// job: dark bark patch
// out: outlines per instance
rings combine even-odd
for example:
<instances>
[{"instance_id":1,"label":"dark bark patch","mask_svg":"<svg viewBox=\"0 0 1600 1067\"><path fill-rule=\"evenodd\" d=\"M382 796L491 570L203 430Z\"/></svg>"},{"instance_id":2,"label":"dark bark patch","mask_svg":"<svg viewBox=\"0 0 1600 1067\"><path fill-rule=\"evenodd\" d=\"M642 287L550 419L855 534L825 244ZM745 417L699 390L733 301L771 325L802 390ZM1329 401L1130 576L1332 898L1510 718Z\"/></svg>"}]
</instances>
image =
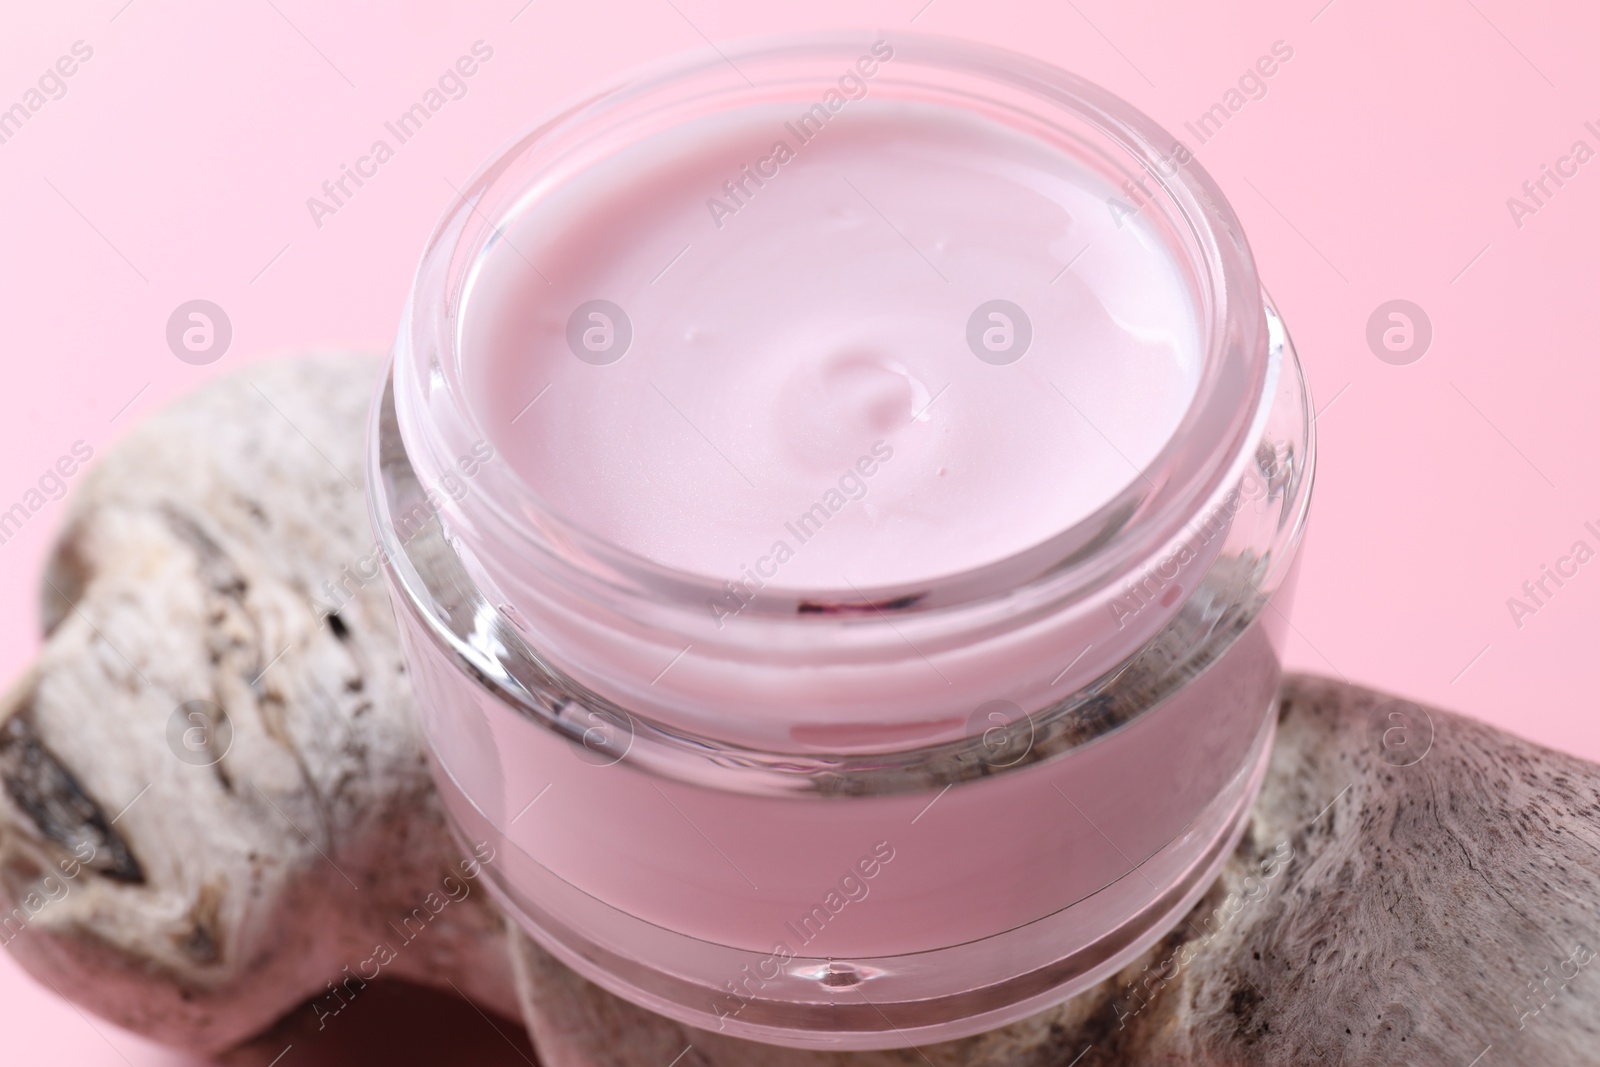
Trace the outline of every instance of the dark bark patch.
<instances>
[{"instance_id":1,"label":"dark bark patch","mask_svg":"<svg viewBox=\"0 0 1600 1067\"><path fill-rule=\"evenodd\" d=\"M81 857L86 845L93 851L83 865L110 879L129 884L145 884L143 869L124 840L112 827L99 803L87 793L76 777L35 734L29 701L0 728L0 780L13 803L28 817L42 837Z\"/></svg>"}]
</instances>

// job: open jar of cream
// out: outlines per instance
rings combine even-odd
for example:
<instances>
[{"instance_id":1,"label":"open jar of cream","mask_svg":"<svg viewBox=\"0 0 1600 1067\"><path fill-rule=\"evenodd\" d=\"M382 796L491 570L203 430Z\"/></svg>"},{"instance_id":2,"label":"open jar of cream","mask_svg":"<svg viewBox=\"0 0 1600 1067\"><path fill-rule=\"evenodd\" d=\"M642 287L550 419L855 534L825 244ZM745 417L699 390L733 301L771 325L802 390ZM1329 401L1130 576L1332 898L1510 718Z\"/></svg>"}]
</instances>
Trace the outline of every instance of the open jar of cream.
<instances>
[{"instance_id":1,"label":"open jar of cream","mask_svg":"<svg viewBox=\"0 0 1600 1067\"><path fill-rule=\"evenodd\" d=\"M1314 448L1307 396L1288 336L1265 298L1236 216L1185 146L1107 92L1033 59L933 37L865 35L753 42L634 75L550 117L481 171L450 209L425 250L372 424L371 501L439 786L457 831L496 850L486 881L531 937L583 975L627 999L692 1025L779 1044L840 1049L890 1047L967 1035L1023 1016L1105 977L1169 929L1202 893L1239 836L1272 740L1286 593L1308 502Z\"/></svg>"}]
</instances>

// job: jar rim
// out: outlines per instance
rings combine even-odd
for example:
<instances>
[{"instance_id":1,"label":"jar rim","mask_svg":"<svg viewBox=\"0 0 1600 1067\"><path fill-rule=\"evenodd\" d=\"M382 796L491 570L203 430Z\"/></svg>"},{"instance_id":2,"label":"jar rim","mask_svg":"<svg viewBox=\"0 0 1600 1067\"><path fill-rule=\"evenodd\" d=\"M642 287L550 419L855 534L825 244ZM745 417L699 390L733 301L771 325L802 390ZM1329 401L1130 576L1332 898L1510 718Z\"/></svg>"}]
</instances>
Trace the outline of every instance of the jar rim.
<instances>
[{"instance_id":1,"label":"jar rim","mask_svg":"<svg viewBox=\"0 0 1600 1067\"><path fill-rule=\"evenodd\" d=\"M380 381L371 414L367 481L376 488L369 501L397 609L454 668L529 722L569 740L592 766L628 765L669 778L768 796L860 797L918 792L1015 772L1060 759L1123 731L1247 643L1250 658L1275 664L1274 639L1261 633L1260 616L1269 599L1288 577L1306 519L1315 460L1315 440L1305 383L1285 334L1290 369L1284 414L1297 421L1304 450L1284 473L1284 513L1272 524L1272 539L1238 560L1202 600L1239 597L1234 609L1200 608L1200 616L1177 622L1117 668L998 728L950 740L860 751L797 750L791 747L754 746L714 734L697 733L621 705L583 685L528 643L515 616L488 602L437 518L422 501L426 490L417 478L398 433L392 368ZM429 516L409 537L400 536L406 514Z\"/></svg>"},{"instance_id":2,"label":"jar rim","mask_svg":"<svg viewBox=\"0 0 1600 1067\"><path fill-rule=\"evenodd\" d=\"M876 35L893 47L894 62L883 66L874 91L940 83L953 92L990 91L1011 103L1030 102L1047 118L1072 121L1124 154L1120 166L1149 176L1150 203L1166 212L1201 284L1196 307L1203 347L1199 384L1175 431L1148 465L1102 507L1044 541L1002 558L919 582L841 590L764 587L751 610L755 617L805 619L804 602L915 613L959 606L1048 585L1052 601L1113 583L1170 540L1223 485L1252 437L1276 368L1270 355L1260 283L1238 220L1215 182L1182 143L1123 100L1065 70L1018 53L944 37L897 33ZM467 398L461 363L461 322L468 277L482 250L501 237L499 208L521 195L533 176L520 169L536 152L646 108L652 115L687 98L739 100L800 85L858 54L874 35L832 33L746 39L673 57L623 75L536 123L476 173L436 225L416 274L395 350L397 422L420 476L447 474L455 458L488 437ZM484 538L610 595L702 609L707 599L725 592L716 578L661 564L591 532L550 505L498 455L484 464L483 487L466 501L445 500L446 520L467 539ZM787 81L762 80L778 71Z\"/></svg>"}]
</instances>

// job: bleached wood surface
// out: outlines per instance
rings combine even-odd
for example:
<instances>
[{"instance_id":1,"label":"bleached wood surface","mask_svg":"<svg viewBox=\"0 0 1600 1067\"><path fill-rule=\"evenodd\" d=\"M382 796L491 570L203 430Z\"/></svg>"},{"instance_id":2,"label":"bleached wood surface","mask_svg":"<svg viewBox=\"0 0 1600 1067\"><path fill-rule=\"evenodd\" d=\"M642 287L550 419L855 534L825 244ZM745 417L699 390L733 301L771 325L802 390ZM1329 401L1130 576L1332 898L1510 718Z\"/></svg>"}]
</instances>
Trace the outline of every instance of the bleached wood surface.
<instances>
[{"instance_id":1,"label":"bleached wood surface","mask_svg":"<svg viewBox=\"0 0 1600 1067\"><path fill-rule=\"evenodd\" d=\"M771 1049L681 1027L629 1006L585 983L505 925L480 883L479 862L446 833L412 721L412 701L384 588L368 564L373 547L361 493L363 433L377 362L361 357L328 355L255 367L184 401L129 436L79 488L44 584L45 651L0 707L0 938L31 972L91 1011L176 1046L211 1054L245 1043L291 1011L331 1024L368 974L453 988L488 1010L524 1017L547 1067L662 1067L845 1064L1025 1065L1600 1064L1600 769L1461 717L1320 679L1291 677L1269 777L1244 842L1190 919L1122 974L1062 1006L983 1037L913 1050L836 1056ZM225 708L232 737L224 755L219 724L177 712L193 700Z\"/></svg>"}]
</instances>

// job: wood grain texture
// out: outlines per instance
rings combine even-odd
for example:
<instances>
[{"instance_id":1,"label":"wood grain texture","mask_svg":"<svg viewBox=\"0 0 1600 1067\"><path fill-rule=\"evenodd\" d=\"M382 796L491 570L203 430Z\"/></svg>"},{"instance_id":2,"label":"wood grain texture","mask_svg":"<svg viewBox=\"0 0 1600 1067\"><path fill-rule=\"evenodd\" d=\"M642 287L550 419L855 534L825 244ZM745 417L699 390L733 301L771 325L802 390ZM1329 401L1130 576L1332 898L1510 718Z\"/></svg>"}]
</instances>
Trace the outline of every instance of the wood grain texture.
<instances>
[{"instance_id":1,"label":"wood grain texture","mask_svg":"<svg viewBox=\"0 0 1600 1067\"><path fill-rule=\"evenodd\" d=\"M1600 1064L1600 968L1592 962L1600 937L1600 767L1535 746L1469 719L1324 679L1292 675L1286 682L1280 725L1267 780L1245 836L1216 885L1173 932L1114 978L1059 1007L980 1037L910 1050L840 1055L773 1049L661 1020L585 982L520 936L518 971L526 1014L548 1067L649 1067L690 1050L679 1063L691 1067L884 1067L913 1064L1019 1067L1374 1065Z\"/></svg>"},{"instance_id":2,"label":"wood grain texture","mask_svg":"<svg viewBox=\"0 0 1600 1067\"><path fill-rule=\"evenodd\" d=\"M377 975L452 988L488 1010L522 1015L547 1067L784 1067L910 1064L1040 1067L1131 1065L1600 1064L1600 768L1448 713L1312 677L1289 678L1269 776L1245 837L1217 884L1179 927L1116 977L1063 1005L987 1035L920 1049L854 1054L795 1053L687 1029L626 1004L579 978L506 924L445 827L413 721L412 698L360 491L365 413L379 364L365 358L330 355L266 365L221 381L152 420L105 457L75 498L44 583L45 650L0 709L0 938L34 975L92 1011L172 1045L211 1054L276 1034L331 1024L376 964ZM223 708L232 737L224 754L185 732L181 709L194 700Z\"/></svg>"},{"instance_id":3,"label":"wood grain texture","mask_svg":"<svg viewBox=\"0 0 1600 1067\"><path fill-rule=\"evenodd\" d=\"M47 642L38 663L0 708L0 937L30 972L101 1016L171 1044L206 1053L235 1045L293 1009L319 1015L339 1011L372 972L464 989L484 1003L515 1014L501 916L458 865L473 858L449 839L423 758L393 617L381 579L359 565L374 548L362 494L363 427L379 364L371 358L332 355L265 365L217 383L144 424L99 464L75 498L43 584ZM176 750L170 728L176 711L193 700L224 708L232 743L214 763L201 733L190 763L179 757L190 724L180 716Z\"/></svg>"}]
</instances>

